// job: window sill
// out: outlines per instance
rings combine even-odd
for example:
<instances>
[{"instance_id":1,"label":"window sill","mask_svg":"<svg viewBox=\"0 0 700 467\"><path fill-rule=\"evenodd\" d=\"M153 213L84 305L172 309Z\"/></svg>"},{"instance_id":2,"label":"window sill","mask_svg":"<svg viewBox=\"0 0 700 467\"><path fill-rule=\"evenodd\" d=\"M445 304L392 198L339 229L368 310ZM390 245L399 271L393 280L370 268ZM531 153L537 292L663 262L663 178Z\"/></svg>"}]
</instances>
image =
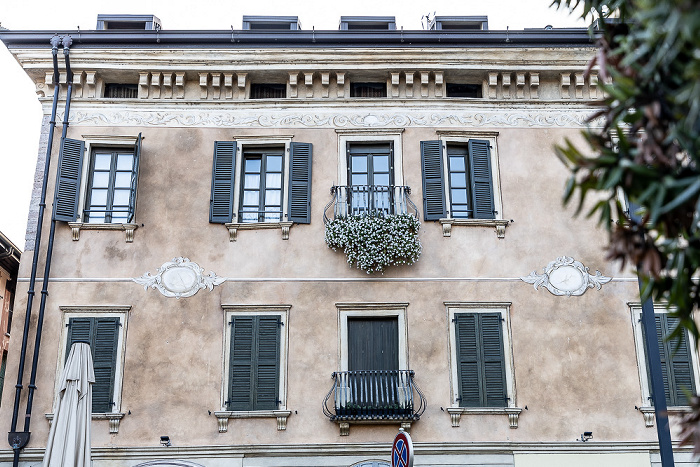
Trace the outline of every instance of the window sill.
<instances>
[{"instance_id":1,"label":"window sill","mask_svg":"<svg viewBox=\"0 0 700 467\"><path fill-rule=\"evenodd\" d=\"M125 413L92 413L92 420L109 420L109 430L110 434L117 434L119 430L120 421L125 415ZM54 417L54 413L49 413L45 414L45 416L51 426Z\"/></svg>"},{"instance_id":2,"label":"window sill","mask_svg":"<svg viewBox=\"0 0 700 467\"><path fill-rule=\"evenodd\" d=\"M237 239L237 234L238 230L250 230L273 229L281 229L282 233L282 240L288 240L290 228L294 222L288 221L285 222L275 222L253 223L226 223L225 225L229 232L229 238L230 242L235 242Z\"/></svg>"},{"instance_id":3,"label":"window sill","mask_svg":"<svg viewBox=\"0 0 700 467\"><path fill-rule=\"evenodd\" d=\"M443 237L450 237L453 225L471 227L494 227L496 231L498 238L501 239L505 237L505 232L506 228L512 221L501 219L465 219L443 218L438 220L443 228Z\"/></svg>"},{"instance_id":4,"label":"window sill","mask_svg":"<svg viewBox=\"0 0 700 467\"><path fill-rule=\"evenodd\" d=\"M68 224L72 230L72 237L73 241L79 241L80 237L80 230L120 230L126 232L126 243L133 243L134 231L138 228L138 224L132 223L102 223L104 224L94 223L70 222Z\"/></svg>"},{"instance_id":5,"label":"window sill","mask_svg":"<svg viewBox=\"0 0 700 467\"><path fill-rule=\"evenodd\" d=\"M510 428L517 429L518 427L519 416L523 409L516 407L499 408L491 407L449 407L445 410L450 414L453 427L459 427L460 423L460 419L463 414L470 415L507 415L508 417Z\"/></svg>"},{"instance_id":6,"label":"window sill","mask_svg":"<svg viewBox=\"0 0 700 467\"><path fill-rule=\"evenodd\" d=\"M214 413L218 421L218 425L219 433L223 433L228 431L228 423L229 419L256 418L277 418L277 430L282 431L286 430L287 418L292 412L288 410L268 410L266 411L219 411Z\"/></svg>"},{"instance_id":7,"label":"window sill","mask_svg":"<svg viewBox=\"0 0 700 467\"><path fill-rule=\"evenodd\" d=\"M653 427L655 422L655 408L651 406L636 407L643 415L646 427ZM675 406L669 407L667 409L668 414L673 415L682 415L688 413L690 413L692 409L688 406Z\"/></svg>"}]
</instances>

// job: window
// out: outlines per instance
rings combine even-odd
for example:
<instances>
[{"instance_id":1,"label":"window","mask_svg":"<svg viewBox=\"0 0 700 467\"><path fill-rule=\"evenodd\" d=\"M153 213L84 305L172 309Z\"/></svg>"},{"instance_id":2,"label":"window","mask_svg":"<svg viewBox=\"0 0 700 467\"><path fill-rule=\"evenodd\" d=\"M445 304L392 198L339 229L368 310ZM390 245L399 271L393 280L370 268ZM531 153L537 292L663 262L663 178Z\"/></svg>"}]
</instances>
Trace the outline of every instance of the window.
<instances>
[{"instance_id":1,"label":"window","mask_svg":"<svg viewBox=\"0 0 700 467\"><path fill-rule=\"evenodd\" d=\"M54 220L81 224L78 228L87 228L91 225L101 224L118 224L120 229L125 230L122 225L133 224L136 209L137 187L141 149L141 134L137 137L119 136L88 136L85 140L65 139L61 145L54 204ZM127 241L132 241L134 225L130 225L131 237L127 234ZM74 240L78 239L74 231Z\"/></svg>"},{"instance_id":2,"label":"window","mask_svg":"<svg viewBox=\"0 0 700 467\"><path fill-rule=\"evenodd\" d=\"M425 220L439 220L443 225L444 236L450 236L451 225L476 225L496 227L499 238L505 236L505 227L508 222L503 220L498 175L498 159L496 141L497 132L438 132L442 139L421 142L421 154L423 181L424 215Z\"/></svg>"},{"instance_id":3,"label":"window","mask_svg":"<svg viewBox=\"0 0 700 467\"><path fill-rule=\"evenodd\" d=\"M482 88L481 84L472 84L450 83L446 83L446 96L449 97L472 98L482 98Z\"/></svg>"},{"instance_id":4,"label":"window","mask_svg":"<svg viewBox=\"0 0 700 467\"><path fill-rule=\"evenodd\" d=\"M387 97L387 87L386 83L378 82L351 82L350 97L367 98L378 98Z\"/></svg>"},{"instance_id":5,"label":"window","mask_svg":"<svg viewBox=\"0 0 700 467\"><path fill-rule=\"evenodd\" d=\"M682 331L680 341L668 338L679 324L679 319L668 314L665 309L655 309L655 315L656 329L659 346L667 407L689 406L686 391L697 393L697 384L699 380L698 369L698 359L693 340L686 330ZM634 327L635 339L637 348L638 362L642 391L643 405L648 407L652 406L648 368L643 327L641 321L641 304L630 304Z\"/></svg>"},{"instance_id":6,"label":"window","mask_svg":"<svg viewBox=\"0 0 700 467\"><path fill-rule=\"evenodd\" d=\"M286 98L286 84L282 83L251 83L250 92L250 99L259 99L274 98L278 99L282 98Z\"/></svg>"},{"instance_id":7,"label":"window","mask_svg":"<svg viewBox=\"0 0 700 467\"><path fill-rule=\"evenodd\" d=\"M105 89L104 98L138 98L138 88L137 84L109 83L105 84Z\"/></svg>"},{"instance_id":8,"label":"window","mask_svg":"<svg viewBox=\"0 0 700 467\"><path fill-rule=\"evenodd\" d=\"M391 142L382 142L378 143L348 143L347 155L348 177L349 182L348 193L348 199L352 214L356 215L372 211L381 211L387 213L393 213L393 174L394 170L393 159L393 148Z\"/></svg>"},{"instance_id":9,"label":"window","mask_svg":"<svg viewBox=\"0 0 700 467\"><path fill-rule=\"evenodd\" d=\"M210 222L226 224L235 222L240 229L243 224L258 224L258 228L264 228L264 224L278 225L282 222L310 223L312 144L291 142L291 137L241 137L234 141L223 141L215 142L210 207Z\"/></svg>"},{"instance_id":10,"label":"window","mask_svg":"<svg viewBox=\"0 0 700 467\"><path fill-rule=\"evenodd\" d=\"M246 149L243 154L240 212L238 217L241 222L279 222L283 220L282 215L283 161L284 147L273 147L254 149Z\"/></svg>"},{"instance_id":11,"label":"window","mask_svg":"<svg viewBox=\"0 0 700 467\"><path fill-rule=\"evenodd\" d=\"M122 386L126 335L128 306L97 306L93 307L60 307L64 314L64 331L61 340L61 351L56 374L56 384L59 384L59 377L70 351L71 344L77 341L89 342L93 359L95 378L93 389L93 419L110 419L110 429L113 434L118 431L119 421L124 415L121 411Z\"/></svg>"},{"instance_id":12,"label":"window","mask_svg":"<svg viewBox=\"0 0 700 467\"><path fill-rule=\"evenodd\" d=\"M277 418L279 431L286 429L286 420L290 413L286 408L287 352L287 342L288 338L287 325L289 305L262 305L254 306L224 305L226 323L223 385L222 390L222 411L216 413L220 426L220 431L227 431L228 418L265 417Z\"/></svg>"},{"instance_id":13,"label":"window","mask_svg":"<svg viewBox=\"0 0 700 467\"><path fill-rule=\"evenodd\" d=\"M487 414L508 414L511 428L517 428L518 418L521 409L516 407L514 374L513 369L509 317L510 303L449 302L445 302L448 314L451 368L452 406L448 410L452 417L453 426L459 426L459 416L466 413Z\"/></svg>"}]
</instances>

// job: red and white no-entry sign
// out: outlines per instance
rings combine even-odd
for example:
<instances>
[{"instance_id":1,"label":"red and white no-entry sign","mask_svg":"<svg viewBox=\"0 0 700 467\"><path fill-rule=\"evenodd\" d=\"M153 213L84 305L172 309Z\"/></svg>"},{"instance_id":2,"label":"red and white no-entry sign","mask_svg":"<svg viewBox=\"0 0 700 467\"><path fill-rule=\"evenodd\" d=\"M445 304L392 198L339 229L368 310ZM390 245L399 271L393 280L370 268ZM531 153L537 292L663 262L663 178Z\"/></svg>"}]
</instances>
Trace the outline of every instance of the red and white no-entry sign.
<instances>
[{"instance_id":1,"label":"red and white no-entry sign","mask_svg":"<svg viewBox=\"0 0 700 467\"><path fill-rule=\"evenodd\" d=\"M413 444L410 435L401 428L394 440L392 449L391 462L392 467L413 467Z\"/></svg>"}]
</instances>

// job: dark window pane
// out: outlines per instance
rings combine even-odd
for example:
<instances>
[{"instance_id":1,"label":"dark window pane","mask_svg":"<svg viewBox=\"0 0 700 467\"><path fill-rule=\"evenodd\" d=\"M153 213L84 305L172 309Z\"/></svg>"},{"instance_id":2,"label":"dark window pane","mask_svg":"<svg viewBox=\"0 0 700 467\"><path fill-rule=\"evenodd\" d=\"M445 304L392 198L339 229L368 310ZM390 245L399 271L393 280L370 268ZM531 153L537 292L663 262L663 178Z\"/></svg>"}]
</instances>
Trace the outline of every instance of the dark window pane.
<instances>
[{"instance_id":1,"label":"dark window pane","mask_svg":"<svg viewBox=\"0 0 700 467\"><path fill-rule=\"evenodd\" d=\"M387 97L386 83L376 82L363 82L361 83L351 83L351 88L350 93L351 97L374 98Z\"/></svg>"},{"instance_id":2,"label":"dark window pane","mask_svg":"<svg viewBox=\"0 0 700 467\"><path fill-rule=\"evenodd\" d=\"M250 90L250 99L275 98L286 98L286 84L272 83L252 83Z\"/></svg>"},{"instance_id":3,"label":"dark window pane","mask_svg":"<svg viewBox=\"0 0 700 467\"><path fill-rule=\"evenodd\" d=\"M105 98L138 98L138 86L135 84L111 83L107 83L105 86Z\"/></svg>"},{"instance_id":4,"label":"dark window pane","mask_svg":"<svg viewBox=\"0 0 700 467\"><path fill-rule=\"evenodd\" d=\"M477 98L482 98L482 86L479 84L469 84L451 83L447 83L446 88L446 93L447 97Z\"/></svg>"}]
</instances>

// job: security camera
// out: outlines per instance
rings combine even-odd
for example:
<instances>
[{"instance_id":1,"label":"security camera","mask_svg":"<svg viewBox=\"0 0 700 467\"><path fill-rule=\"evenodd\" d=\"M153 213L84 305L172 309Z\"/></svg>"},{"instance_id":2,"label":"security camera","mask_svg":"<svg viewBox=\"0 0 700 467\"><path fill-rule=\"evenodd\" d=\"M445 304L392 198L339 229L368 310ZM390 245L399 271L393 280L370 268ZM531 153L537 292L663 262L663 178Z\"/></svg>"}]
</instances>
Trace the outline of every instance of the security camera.
<instances>
[{"instance_id":1,"label":"security camera","mask_svg":"<svg viewBox=\"0 0 700 467\"><path fill-rule=\"evenodd\" d=\"M585 431L581 436L580 441L585 442L591 439L592 439L593 436L592 431Z\"/></svg>"},{"instance_id":2,"label":"security camera","mask_svg":"<svg viewBox=\"0 0 700 467\"><path fill-rule=\"evenodd\" d=\"M167 447L171 446L171 442L169 436L160 436L160 444L166 447Z\"/></svg>"}]
</instances>

